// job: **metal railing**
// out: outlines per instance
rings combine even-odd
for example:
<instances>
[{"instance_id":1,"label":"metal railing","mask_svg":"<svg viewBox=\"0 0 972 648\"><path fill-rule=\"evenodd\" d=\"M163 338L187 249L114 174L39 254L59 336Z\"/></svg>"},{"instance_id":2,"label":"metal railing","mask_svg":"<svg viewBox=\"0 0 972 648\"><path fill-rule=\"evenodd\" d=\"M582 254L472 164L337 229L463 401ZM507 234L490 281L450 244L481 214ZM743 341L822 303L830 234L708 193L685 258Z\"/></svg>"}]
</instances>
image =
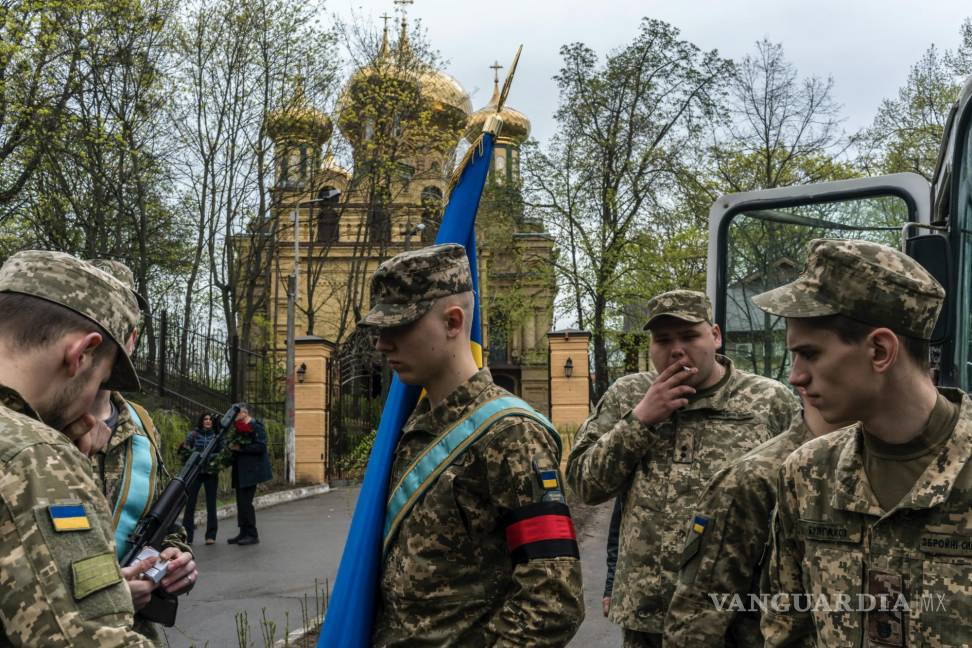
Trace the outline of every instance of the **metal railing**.
<instances>
[{"instance_id":1,"label":"metal railing","mask_svg":"<svg viewBox=\"0 0 972 648\"><path fill-rule=\"evenodd\" d=\"M282 422L284 418L283 405L282 372L271 354L257 352L241 347L237 336L227 337L220 333L202 333L169 320L166 310L152 316L151 334L141 336L132 360L141 379L161 396L171 399L175 409L189 416L191 420L202 410L223 411L231 402L246 401L255 417Z\"/></svg>"}]
</instances>

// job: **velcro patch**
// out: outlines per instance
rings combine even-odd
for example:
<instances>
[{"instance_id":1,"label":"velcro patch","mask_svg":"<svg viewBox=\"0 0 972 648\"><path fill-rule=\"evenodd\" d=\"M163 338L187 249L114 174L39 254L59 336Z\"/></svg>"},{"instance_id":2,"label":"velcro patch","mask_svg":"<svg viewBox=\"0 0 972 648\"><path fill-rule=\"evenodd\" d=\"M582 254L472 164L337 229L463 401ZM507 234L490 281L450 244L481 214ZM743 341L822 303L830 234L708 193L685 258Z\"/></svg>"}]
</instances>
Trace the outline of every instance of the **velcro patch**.
<instances>
[{"instance_id":1,"label":"velcro patch","mask_svg":"<svg viewBox=\"0 0 972 648\"><path fill-rule=\"evenodd\" d=\"M541 485L544 489L558 489L559 487L558 475L556 470L545 470L539 472L539 478Z\"/></svg>"},{"instance_id":2,"label":"velcro patch","mask_svg":"<svg viewBox=\"0 0 972 648\"><path fill-rule=\"evenodd\" d=\"M576 540L576 535L568 506L561 502L549 502L534 503L513 511L505 517L504 522L507 543L513 564L525 563L531 560L558 557L570 557L579 558L579 552Z\"/></svg>"},{"instance_id":3,"label":"velcro patch","mask_svg":"<svg viewBox=\"0 0 972 648\"><path fill-rule=\"evenodd\" d=\"M921 534L919 547L922 552L936 555L957 556L967 557L972 555L972 536L953 534L931 533Z\"/></svg>"},{"instance_id":4,"label":"velcro patch","mask_svg":"<svg viewBox=\"0 0 972 648\"><path fill-rule=\"evenodd\" d=\"M80 531L89 530L91 526L83 504L78 503L69 505L49 505L48 510L55 531L60 532Z\"/></svg>"},{"instance_id":5,"label":"velcro patch","mask_svg":"<svg viewBox=\"0 0 972 648\"><path fill-rule=\"evenodd\" d=\"M849 526L833 523L800 519L799 524L799 531L801 536L807 540L822 542L849 543L856 544L862 541L861 525Z\"/></svg>"},{"instance_id":6,"label":"velcro patch","mask_svg":"<svg viewBox=\"0 0 972 648\"><path fill-rule=\"evenodd\" d=\"M693 519L692 526L692 532L698 535L703 535L706 529L709 522L709 518L705 516L701 515L695 515Z\"/></svg>"},{"instance_id":7,"label":"velcro patch","mask_svg":"<svg viewBox=\"0 0 972 648\"><path fill-rule=\"evenodd\" d=\"M80 600L95 592L120 582L122 577L115 555L111 551L79 560L72 563L73 587L73 593L76 600Z\"/></svg>"}]
</instances>

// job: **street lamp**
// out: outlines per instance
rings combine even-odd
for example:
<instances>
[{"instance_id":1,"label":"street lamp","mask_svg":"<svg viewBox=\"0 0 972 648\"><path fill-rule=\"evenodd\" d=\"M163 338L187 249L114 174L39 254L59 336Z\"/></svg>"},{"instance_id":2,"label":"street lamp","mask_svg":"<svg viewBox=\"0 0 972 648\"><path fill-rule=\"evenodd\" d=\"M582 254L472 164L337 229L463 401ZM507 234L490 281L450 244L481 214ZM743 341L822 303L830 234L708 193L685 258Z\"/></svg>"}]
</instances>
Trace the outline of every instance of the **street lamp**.
<instances>
[{"instance_id":1,"label":"street lamp","mask_svg":"<svg viewBox=\"0 0 972 648\"><path fill-rule=\"evenodd\" d=\"M404 233L405 237L404 246L405 251L410 250L410 244L411 236L422 233L427 226L421 222L413 226L406 225L406 228Z\"/></svg>"},{"instance_id":2,"label":"street lamp","mask_svg":"<svg viewBox=\"0 0 972 648\"><path fill-rule=\"evenodd\" d=\"M565 363L563 368L564 370L564 374L567 379L571 378L573 373L573 365L572 358L568 357Z\"/></svg>"},{"instance_id":3,"label":"street lamp","mask_svg":"<svg viewBox=\"0 0 972 648\"><path fill-rule=\"evenodd\" d=\"M298 202L293 208L291 216L293 221L293 262L292 271L288 278L287 291L286 357L286 383L285 406L286 434L286 465L287 479L290 484L296 484L296 474L295 467L296 461L295 448L296 442L295 419L295 307L297 296L299 269L299 212L300 208L331 200L340 194L340 190L332 189L316 199Z\"/></svg>"},{"instance_id":4,"label":"street lamp","mask_svg":"<svg viewBox=\"0 0 972 648\"><path fill-rule=\"evenodd\" d=\"M305 380L307 368L306 363L301 363L301 365L297 368L296 373L297 383L303 384Z\"/></svg>"}]
</instances>

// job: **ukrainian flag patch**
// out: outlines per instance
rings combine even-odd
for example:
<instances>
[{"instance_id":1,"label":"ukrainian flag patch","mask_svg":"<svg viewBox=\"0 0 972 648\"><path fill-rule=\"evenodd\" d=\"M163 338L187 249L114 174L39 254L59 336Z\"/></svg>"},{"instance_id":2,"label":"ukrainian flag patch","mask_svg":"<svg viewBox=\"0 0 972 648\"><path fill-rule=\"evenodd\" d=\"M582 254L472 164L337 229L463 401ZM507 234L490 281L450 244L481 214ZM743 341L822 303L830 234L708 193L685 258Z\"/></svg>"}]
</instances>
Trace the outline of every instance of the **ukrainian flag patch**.
<instances>
[{"instance_id":1,"label":"ukrainian flag patch","mask_svg":"<svg viewBox=\"0 0 972 648\"><path fill-rule=\"evenodd\" d=\"M706 527L709 522L709 518L701 515L695 515L693 519L692 526L692 531L696 534L700 535L704 534Z\"/></svg>"},{"instance_id":2,"label":"ukrainian flag patch","mask_svg":"<svg viewBox=\"0 0 972 648\"><path fill-rule=\"evenodd\" d=\"M544 470L539 472L541 486L547 490L559 488L558 476L556 470Z\"/></svg>"},{"instance_id":3,"label":"ukrainian flag patch","mask_svg":"<svg viewBox=\"0 0 972 648\"><path fill-rule=\"evenodd\" d=\"M64 532L90 530L91 526L83 504L74 504L70 505L52 505L47 508L55 531L58 532Z\"/></svg>"}]
</instances>

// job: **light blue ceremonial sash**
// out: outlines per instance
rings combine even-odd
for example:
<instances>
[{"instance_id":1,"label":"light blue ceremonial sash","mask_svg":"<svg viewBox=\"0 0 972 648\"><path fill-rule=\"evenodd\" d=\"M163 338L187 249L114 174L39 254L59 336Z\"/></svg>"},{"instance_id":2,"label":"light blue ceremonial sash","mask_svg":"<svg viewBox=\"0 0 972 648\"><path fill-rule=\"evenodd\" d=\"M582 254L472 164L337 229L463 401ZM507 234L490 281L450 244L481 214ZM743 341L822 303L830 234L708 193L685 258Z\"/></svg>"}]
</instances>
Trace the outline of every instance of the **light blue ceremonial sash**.
<instances>
[{"instance_id":1,"label":"light blue ceremonial sash","mask_svg":"<svg viewBox=\"0 0 972 648\"><path fill-rule=\"evenodd\" d=\"M550 421L524 401L514 396L501 396L486 402L456 422L437 437L434 442L415 459L393 489L386 508L383 544L383 554L387 552L401 524L417 502L436 481L443 471L451 465L463 452L480 438L498 421L509 416L522 416L536 421L549 431L558 448L558 462L561 451L561 438Z\"/></svg>"},{"instance_id":2,"label":"light blue ceremonial sash","mask_svg":"<svg viewBox=\"0 0 972 648\"><path fill-rule=\"evenodd\" d=\"M156 463L155 453L146 428L136 411L131 405L126 403L132 421L143 434L133 434L127 447L122 480L114 506L112 519L115 532L116 554L120 560L129 548L129 537L134 530L138 522L147 511L152 499L155 487Z\"/></svg>"}]
</instances>

